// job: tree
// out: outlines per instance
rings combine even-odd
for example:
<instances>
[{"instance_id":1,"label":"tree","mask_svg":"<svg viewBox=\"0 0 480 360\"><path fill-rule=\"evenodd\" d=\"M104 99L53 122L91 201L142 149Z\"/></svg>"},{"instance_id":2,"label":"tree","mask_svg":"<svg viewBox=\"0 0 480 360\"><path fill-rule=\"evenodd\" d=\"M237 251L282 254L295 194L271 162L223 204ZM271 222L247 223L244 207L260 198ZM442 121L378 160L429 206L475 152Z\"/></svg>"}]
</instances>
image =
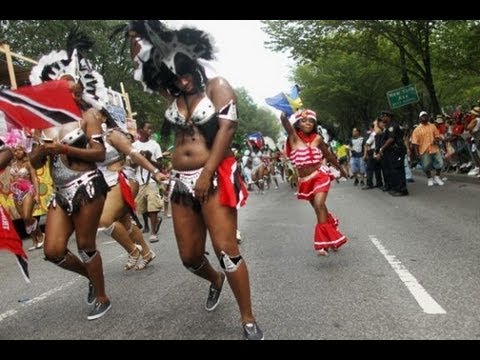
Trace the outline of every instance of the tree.
<instances>
[{"instance_id":1,"label":"tree","mask_svg":"<svg viewBox=\"0 0 480 360\"><path fill-rule=\"evenodd\" d=\"M245 138L248 134L259 131L265 136L268 136L274 139L277 139L280 129L279 121L271 111L259 108L257 106L246 90L242 88L235 89L237 97L237 107L239 119L239 126L236 133L235 142L240 144L244 143Z\"/></svg>"},{"instance_id":2,"label":"tree","mask_svg":"<svg viewBox=\"0 0 480 360\"><path fill-rule=\"evenodd\" d=\"M348 53L361 55L380 64L385 64L406 71L422 83L429 94L431 111L439 113L440 107L434 83L432 66L432 41L442 34L443 29L450 22L431 20L358 20L286 21L276 20L274 21L266 21L264 30L271 36L271 40L267 45L275 50L281 51L285 48L290 49L292 54L301 61L314 61L319 57L324 56L333 50ZM399 50L393 54L384 43L392 45ZM404 61L400 60L400 53Z\"/></svg>"},{"instance_id":3,"label":"tree","mask_svg":"<svg viewBox=\"0 0 480 360\"><path fill-rule=\"evenodd\" d=\"M313 63L301 65L296 69L294 75L296 83L302 88L301 96L304 106L313 109L317 112L317 120L323 125L337 128L337 134L343 141L350 137L352 128L357 127L361 129L367 129L371 123L379 114L379 109L387 107L386 91L395 85L394 74L390 68L373 63L353 55L334 53L330 53L329 56L319 58Z\"/></svg>"},{"instance_id":4,"label":"tree","mask_svg":"<svg viewBox=\"0 0 480 360\"><path fill-rule=\"evenodd\" d=\"M157 95L146 95L141 85L133 79L133 69L132 62L128 54L123 51L120 41L113 43L109 38L113 28L127 22L118 20L10 20L7 26L0 27L0 39L9 44L12 50L30 58L37 59L53 50L65 49L67 36L70 30L78 25L80 30L84 32L96 42L89 56L93 65L104 77L106 86L118 91L120 90L120 82L123 82L126 90L129 94L132 110L137 113L136 119L147 119L153 122L156 132L160 129L167 103ZM22 66L26 64L21 61Z\"/></svg>"},{"instance_id":5,"label":"tree","mask_svg":"<svg viewBox=\"0 0 480 360\"><path fill-rule=\"evenodd\" d=\"M432 48L432 56L440 69L449 71L452 73L465 76L480 76L480 48L478 45L480 41L480 21L469 21L462 20L458 21L450 21L445 23L445 25L438 29L438 34L432 41L434 45Z\"/></svg>"},{"instance_id":6,"label":"tree","mask_svg":"<svg viewBox=\"0 0 480 360\"><path fill-rule=\"evenodd\" d=\"M96 42L89 57L95 68L104 76L106 87L110 86L115 90L119 91L119 83L123 82L129 94L132 110L138 114L134 117L138 120L148 120L153 123L155 132L159 132L162 126L167 105L166 100L157 94L146 94L143 90L143 86L133 79L133 66L129 55L124 50L120 40L114 43L109 39L113 28L127 22L120 20L12 20L0 25L0 40L9 44L12 50L25 56L37 59L53 50L65 49L67 36L71 28L77 26ZM255 131L261 131L266 135L274 137L278 134L279 125L273 113L258 108L245 89L237 89L238 101L237 107L240 119L236 140L242 143L245 135ZM167 148L174 143L172 138L160 138L162 148Z\"/></svg>"}]
</instances>

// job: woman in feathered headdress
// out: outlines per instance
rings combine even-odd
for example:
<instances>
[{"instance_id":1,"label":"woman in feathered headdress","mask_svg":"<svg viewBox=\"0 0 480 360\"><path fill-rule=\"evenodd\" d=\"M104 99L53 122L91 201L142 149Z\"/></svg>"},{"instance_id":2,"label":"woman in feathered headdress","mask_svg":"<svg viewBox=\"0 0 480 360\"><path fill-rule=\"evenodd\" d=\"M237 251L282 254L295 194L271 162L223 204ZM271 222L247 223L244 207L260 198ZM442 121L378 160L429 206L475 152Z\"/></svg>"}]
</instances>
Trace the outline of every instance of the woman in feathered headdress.
<instances>
[{"instance_id":1,"label":"woman in feathered headdress","mask_svg":"<svg viewBox=\"0 0 480 360\"><path fill-rule=\"evenodd\" d=\"M105 149L99 112L101 107L103 94L107 96L101 76L95 73L85 57L85 53L93 44L86 36L75 30L69 34L67 51L53 52L41 58L38 64L32 70L30 78L32 85L53 81L67 82L79 106L82 110L78 121L69 122L61 126L43 130L40 139L40 143L30 154L31 164L36 168L42 167L49 158L51 174L54 186L54 197L49 205L46 222L44 251L46 259L67 270L75 272L90 279L87 302L94 305L87 317L90 321L101 317L112 307L105 290L101 256L96 247L96 234L100 217L109 188L102 173L97 169L96 163L105 160ZM68 240L74 231L80 258L68 250Z\"/></svg>"},{"instance_id":2,"label":"woman in feathered headdress","mask_svg":"<svg viewBox=\"0 0 480 360\"><path fill-rule=\"evenodd\" d=\"M93 46L94 42L76 27L71 30L67 38L67 46L66 50L54 51L40 58L37 65L33 67L29 78L32 85L38 85L47 81L64 79L70 82L72 89L78 95L78 102L83 111L93 107L98 110L102 109L108 101L108 96L107 89L104 84L103 76L93 69L93 65L87 60L87 55Z\"/></svg>"},{"instance_id":3,"label":"woman in feathered headdress","mask_svg":"<svg viewBox=\"0 0 480 360\"><path fill-rule=\"evenodd\" d=\"M308 109L298 111L288 119L285 113L281 112L281 122L288 136L285 146L285 154L296 169L298 174L298 182L297 199L309 201L313 208L317 217L317 222L314 233L314 248L318 255L323 256L328 255L328 249L336 250L347 241L346 237L338 231L338 221L327 211L326 200L333 176L327 166L322 164L324 158L340 171L341 176L348 177L334 155L329 150L322 137L317 132L317 121L315 112Z\"/></svg>"},{"instance_id":4,"label":"woman in feathered headdress","mask_svg":"<svg viewBox=\"0 0 480 360\"><path fill-rule=\"evenodd\" d=\"M171 30L158 20L130 21L126 32L135 66L134 78L143 83L145 90L152 92L159 92L171 102L165 114L164 134L173 128L176 134L175 149L172 155L172 165L170 190L172 215L177 243L183 264L193 273L211 282L205 310L212 311L217 306L225 277L229 282L239 305L244 334L247 339L262 339L263 335L252 314L248 273L236 241L237 208L246 202L247 193L230 146L238 124L235 93L229 83L221 77L207 78L202 61L214 59L214 49L211 39L205 32L191 28ZM214 249L224 272L215 270L204 255L207 230L210 235Z\"/></svg>"}]
</instances>

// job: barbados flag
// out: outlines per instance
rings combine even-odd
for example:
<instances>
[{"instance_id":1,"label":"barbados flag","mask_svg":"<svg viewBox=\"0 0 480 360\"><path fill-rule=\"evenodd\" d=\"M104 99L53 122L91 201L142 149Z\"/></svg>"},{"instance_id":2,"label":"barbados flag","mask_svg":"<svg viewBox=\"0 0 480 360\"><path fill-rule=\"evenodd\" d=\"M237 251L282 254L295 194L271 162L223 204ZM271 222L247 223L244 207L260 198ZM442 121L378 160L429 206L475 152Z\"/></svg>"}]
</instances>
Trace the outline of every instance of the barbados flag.
<instances>
[{"instance_id":1,"label":"barbados flag","mask_svg":"<svg viewBox=\"0 0 480 360\"><path fill-rule=\"evenodd\" d=\"M273 97L267 98L265 100L267 104L285 113L287 117L291 116L294 113L299 109L303 107L302 101L300 97L299 98L300 89L298 85L293 86L288 94L283 92Z\"/></svg>"}]
</instances>

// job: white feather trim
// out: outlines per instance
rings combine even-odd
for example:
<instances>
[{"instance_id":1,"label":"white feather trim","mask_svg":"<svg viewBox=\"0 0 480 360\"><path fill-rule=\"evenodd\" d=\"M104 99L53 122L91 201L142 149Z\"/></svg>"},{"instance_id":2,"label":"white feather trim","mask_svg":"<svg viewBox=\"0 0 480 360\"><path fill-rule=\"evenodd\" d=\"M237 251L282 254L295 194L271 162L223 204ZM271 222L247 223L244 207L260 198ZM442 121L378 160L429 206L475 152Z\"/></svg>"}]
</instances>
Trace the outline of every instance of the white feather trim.
<instances>
[{"instance_id":1,"label":"white feather trim","mask_svg":"<svg viewBox=\"0 0 480 360\"><path fill-rule=\"evenodd\" d=\"M42 83L43 81L41 76L44 69L47 66L57 63L61 64L60 61L69 59L66 51L62 50L60 51L53 51L48 54L43 56L39 59L38 64L33 67L31 71L29 79L32 85L37 85ZM54 75L58 75L59 70L58 72Z\"/></svg>"},{"instance_id":2,"label":"white feather trim","mask_svg":"<svg viewBox=\"0 0 480 360\"><path fill-rule=\"evenodd\" d=\"M143 64L149 60L151 56L152 44L148 41L144 39L136 38L137 42L140 47L139 53L135 57L133 60L136 65L136 69L134 71L134 80L141 82L143 86L145 92L152 93L154 92L148 87L144 81L143 72Z\"/></svg>"}]
</instances>

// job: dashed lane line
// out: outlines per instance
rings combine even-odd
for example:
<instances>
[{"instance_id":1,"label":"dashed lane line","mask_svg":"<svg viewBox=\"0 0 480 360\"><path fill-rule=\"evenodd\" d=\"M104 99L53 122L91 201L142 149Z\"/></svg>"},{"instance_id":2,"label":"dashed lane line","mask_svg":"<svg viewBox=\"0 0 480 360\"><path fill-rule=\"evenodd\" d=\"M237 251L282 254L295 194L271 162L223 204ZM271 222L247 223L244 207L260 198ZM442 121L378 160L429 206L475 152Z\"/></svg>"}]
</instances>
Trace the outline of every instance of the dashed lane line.
<instances>
[{"instance_id":1,"label":"dashed lane line","mask_svg":"<svg viewBox=\"0 0 480 360\"><path fill-rule=\"evenodd\" d=\"M47 291L36 297L32 299L22 302L23 307L32 305L41 301L56 293L57 293L67 288L72 285L81 278L84 276L79 276L68 282L52 289ZM0 322L18 313L20 311L16 309L12 309L4 312L0 314ZM115 257L105 263L111 263L124 256L124 254Z\"/></svg>"},{"instance_id":2,"label":"dashed lane line","mask_svg":"<svg viewBox=\"0 0 480 360\"><path fill-rule=\"evenodd\" d=\"M428 293L419 283L417 280L395 256L390 254L388 251L374 235L369 235L370 240L385 258L390 265L413 296L425 313L430 314L446 314L446 312Z\"/></svg>"}]
</instances>

